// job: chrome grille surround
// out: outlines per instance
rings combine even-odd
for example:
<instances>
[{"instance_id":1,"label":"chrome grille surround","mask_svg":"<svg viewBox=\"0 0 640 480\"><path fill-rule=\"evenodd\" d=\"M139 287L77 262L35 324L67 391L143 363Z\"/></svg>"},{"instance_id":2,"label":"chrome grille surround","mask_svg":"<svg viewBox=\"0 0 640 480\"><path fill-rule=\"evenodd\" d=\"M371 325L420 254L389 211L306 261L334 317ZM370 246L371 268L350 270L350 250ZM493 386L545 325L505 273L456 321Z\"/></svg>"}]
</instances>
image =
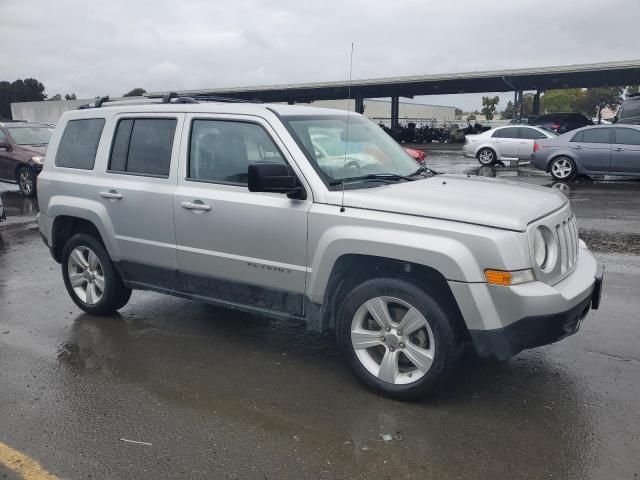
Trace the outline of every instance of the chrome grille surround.
<instances>
[{"instance_id":1,"label":"chrome grille surround","mask_svg":"<svg viewBox=\"0 0 640 480\"><path fill-rule=\"evenodd\" d=\"M529 238L532 266L537 280L553 285L565 278L575 269L579 256L579 243L578 228L576 218L572 211L569 202L565 206L549 215L531 223L527 230ZM539 267L535 262L534 257L533 240L536 229L543 225L551 234L552 244L548 245L549 251L549 258L553 260L552 265L546 268Z\"/></svg>"}]
</instances>

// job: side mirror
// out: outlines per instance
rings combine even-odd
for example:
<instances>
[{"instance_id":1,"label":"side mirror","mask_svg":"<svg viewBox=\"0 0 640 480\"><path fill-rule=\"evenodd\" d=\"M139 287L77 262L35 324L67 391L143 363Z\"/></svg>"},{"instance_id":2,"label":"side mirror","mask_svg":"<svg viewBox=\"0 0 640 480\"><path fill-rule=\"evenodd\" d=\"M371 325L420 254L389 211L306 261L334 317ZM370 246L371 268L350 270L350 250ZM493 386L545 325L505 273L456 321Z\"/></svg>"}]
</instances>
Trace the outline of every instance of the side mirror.
<instances>
[{"instance_id":1,"label":"side mirror","mask_svg":"<svg viewBox=\"0 0 640 480\"><path fill-rule=\"evenodd\" d=\"M11 151L12 149L12 147L10 143L5 141L0 141L0 149L4 149L6 151Z\"/></svg>"},{"instance_id":2,"label":"side mirror","mask_svg":"<svg viewBox=\"0 0 640 480\"><path fill-rule=\"evenodd\" d=\"M261 192L282 193L294 198L305 198L304 190L293 173L290 170L288 166L278 163L255 163L248 166L248 189L252 192Z\"/></svg>"}]
</instances>

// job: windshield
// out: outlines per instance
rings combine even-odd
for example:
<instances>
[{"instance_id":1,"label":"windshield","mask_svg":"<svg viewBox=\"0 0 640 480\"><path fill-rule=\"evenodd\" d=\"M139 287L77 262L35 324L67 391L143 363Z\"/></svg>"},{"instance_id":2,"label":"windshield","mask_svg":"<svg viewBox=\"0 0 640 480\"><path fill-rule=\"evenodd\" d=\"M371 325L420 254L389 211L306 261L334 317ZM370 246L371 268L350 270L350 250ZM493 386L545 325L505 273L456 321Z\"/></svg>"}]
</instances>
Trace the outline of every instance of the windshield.
<instances>
[{"instance_id":1,"label":"windshield","mask_svg":"<svg viewBox=\"0 0 640 480\"><path fill-rule=\"evenodd\" d=\"M335 185L336 181L347 179L352 183L363 182L375 183L374 180L384 176L407 177L415 174L419 166L393 139L378 126L365 118L355 115L349 117L349 123L347 129L347 115L291 116L282 118L296 140L327 185Z\"/></svg>"},{"instance_id":2,"label":"windshield","mask_svg":"<svg viewBox=\"0 0 640 480\"><path fill-rule=\"evenodd\" d=\"M33 127L9 127L8 130L15 143L21 145L48 145L54 129L49 127L43 127L35 126Z\"/></svg>"}]
</instances>

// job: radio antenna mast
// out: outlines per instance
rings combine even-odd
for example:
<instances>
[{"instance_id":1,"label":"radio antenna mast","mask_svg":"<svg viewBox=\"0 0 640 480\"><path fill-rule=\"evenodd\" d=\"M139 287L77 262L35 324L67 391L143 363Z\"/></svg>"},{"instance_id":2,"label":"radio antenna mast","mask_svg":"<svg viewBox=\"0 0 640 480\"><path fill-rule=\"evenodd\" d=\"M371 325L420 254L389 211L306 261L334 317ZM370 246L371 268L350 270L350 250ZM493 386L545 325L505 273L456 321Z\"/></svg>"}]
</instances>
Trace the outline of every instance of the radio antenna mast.
<instances>
[{"instance_id":1,"label":"radio antenna mast","mask_svg":"<svg viewBox=\"0 0 640 480\"><path fill-rule=\"evenodd\" d=\"M345 186L344 177L346 168L348 147L349 135L349 126L350 110L351 92L352 74L353 60L354 46L354 42L351 42L350 62L349 69L348 95L347 104L347 114L346 127L345 148L344 152L343 173L342 189L341 198L341 203L340 212L345 212L344 202Z\"/></svg>"}]
</instances>

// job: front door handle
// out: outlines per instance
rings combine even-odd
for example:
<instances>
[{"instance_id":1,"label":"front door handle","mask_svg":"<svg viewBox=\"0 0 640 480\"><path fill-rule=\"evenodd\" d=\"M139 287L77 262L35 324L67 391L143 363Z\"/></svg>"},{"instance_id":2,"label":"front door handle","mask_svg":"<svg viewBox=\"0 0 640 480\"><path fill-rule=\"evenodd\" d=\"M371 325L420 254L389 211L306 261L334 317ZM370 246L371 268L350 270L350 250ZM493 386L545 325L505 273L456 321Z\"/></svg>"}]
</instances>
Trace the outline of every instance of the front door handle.
<instances>
[{"instance_id":1,"label":"front door handle","mask_svg":"<svg viewBox=\"0 0 640 480\"><path fill-rule=\"evenodd\" d=\"M619 152L624 150L625 149L619 147L612 150L615 150L613 151Z\"/></svg>"},{"instance_id":2,"label":"front door handle","mask_svg":"<svg viewBox=\"0 0 640 480\"><path fill-rule=\"evenodd\" d=\"M577 145L579 146L574 146L571 148L577 149L581 149L584 147Z\"/></svg>"},{"instance_id":3,"label":"front door handle","mask_svg":"<svg viewBox=\"0 0 640 480\"><path fill-rule=\"evenodd\" d=\"M190 210L201 211L208 211L212 208L210 206L198 200L196 200L192 202L181 202L181 206L186 209Z\"/></svg>"},{"instance_id":4,"label":"front door handle","mask_svg":"<svg viewBox=\"0 0 640 480\"><path fill-rule=\"evenodd\" d=\"M121 199L122 195L116 191L114 190L110 190L108 191L101 191L100 194L101 197L109 199Z\"/></svg>"}]
</instances>

